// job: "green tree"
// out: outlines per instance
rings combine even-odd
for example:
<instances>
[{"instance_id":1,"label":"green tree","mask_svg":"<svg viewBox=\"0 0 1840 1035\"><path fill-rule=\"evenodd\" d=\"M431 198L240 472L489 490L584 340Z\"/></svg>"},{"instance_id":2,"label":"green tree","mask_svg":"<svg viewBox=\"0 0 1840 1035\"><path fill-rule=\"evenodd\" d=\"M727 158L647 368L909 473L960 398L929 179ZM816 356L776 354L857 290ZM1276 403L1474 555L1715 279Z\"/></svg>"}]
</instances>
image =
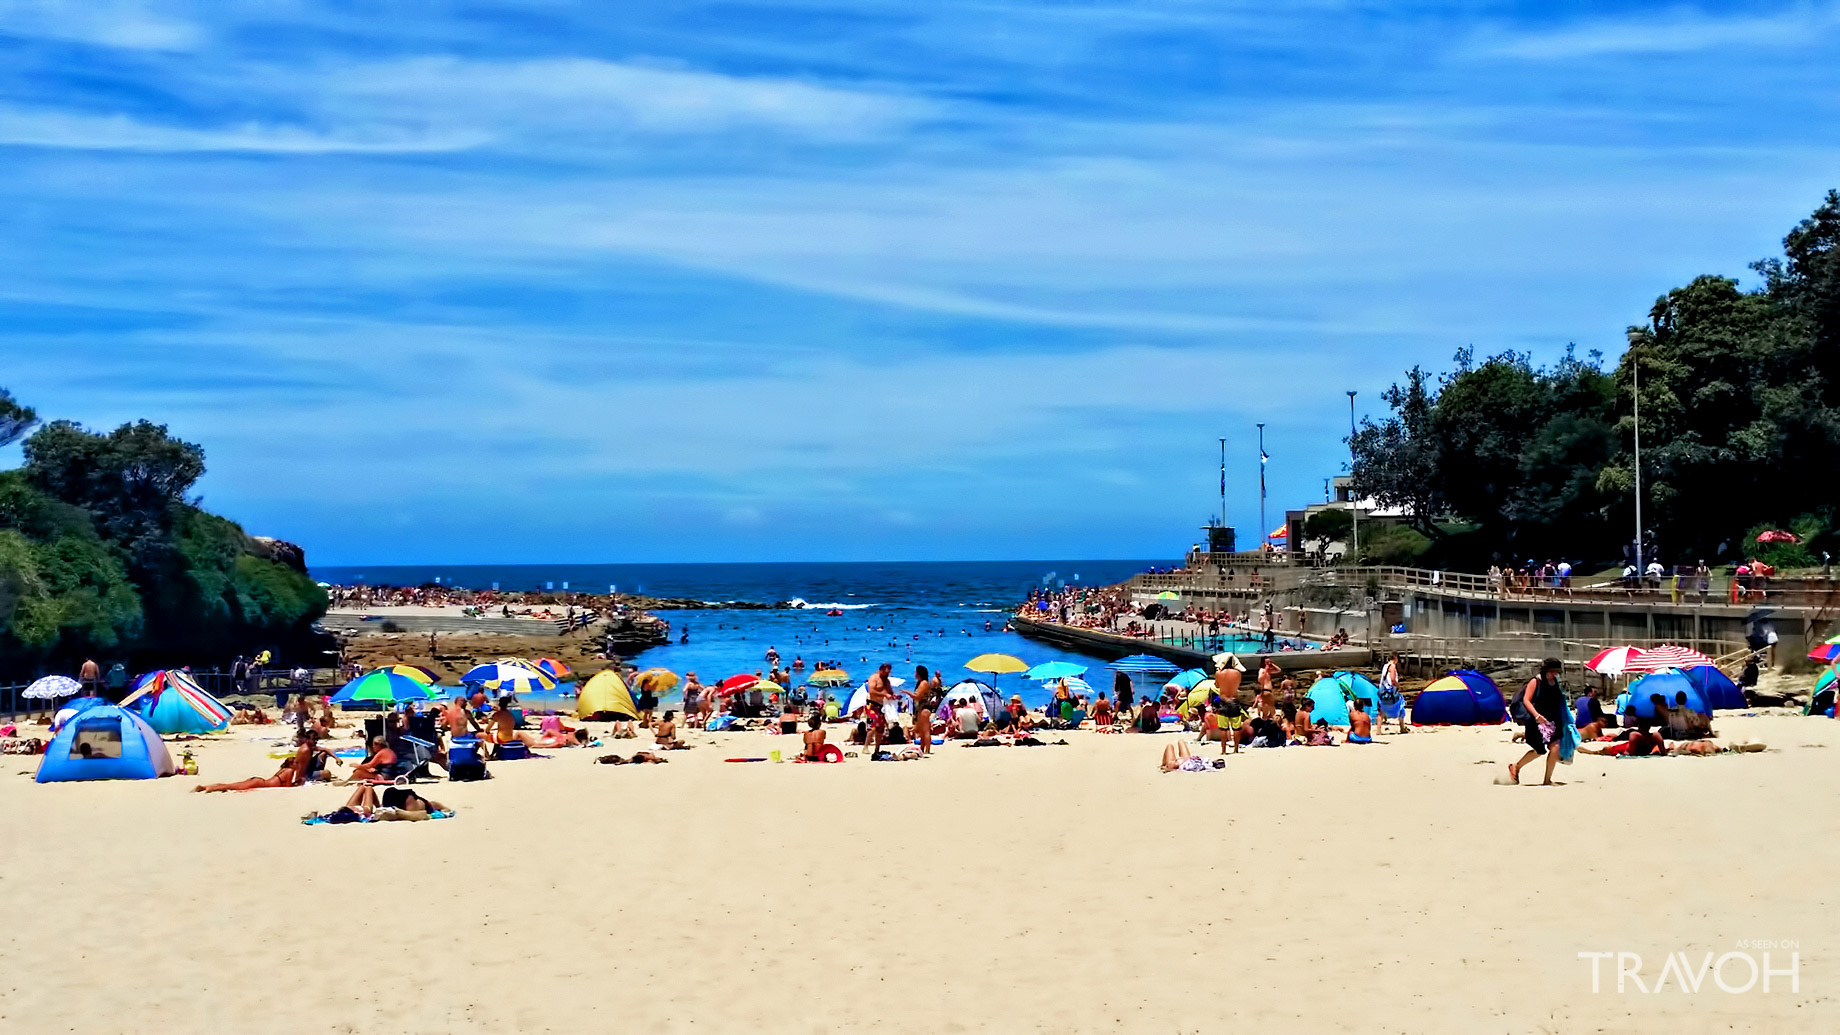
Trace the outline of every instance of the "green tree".
<instances>
[{"instance_id":1,"label":"green tree","mask_svg":"<svg viewBox=\"0 0 1840 1035\"><path fill-rule=\"evenodd\" d=\"M1347 543L1352 533L1353 519L1350 510L1343 508L1335 508L1318 511L1305 520L1301 534L1305 548L1321 557L1331 543Z\"/></svg>"}]
</instances>

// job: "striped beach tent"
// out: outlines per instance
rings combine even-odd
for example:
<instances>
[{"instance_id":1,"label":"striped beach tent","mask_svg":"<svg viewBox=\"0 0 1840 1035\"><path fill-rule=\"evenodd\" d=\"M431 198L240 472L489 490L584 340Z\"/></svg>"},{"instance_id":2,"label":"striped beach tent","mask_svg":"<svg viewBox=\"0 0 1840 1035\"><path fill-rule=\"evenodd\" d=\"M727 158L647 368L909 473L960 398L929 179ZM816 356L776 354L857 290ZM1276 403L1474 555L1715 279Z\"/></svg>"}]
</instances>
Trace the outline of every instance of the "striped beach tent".
<instances>
[{"instance_id":1,"label":"striped beach tent","mask_svg":"<svg viewBox=\"0 0 1840 1035\"><path fill-rule=\"evenodd\" d=\"M123 707L134 707L154 730L162 734L187 734L211 732L227 728L232 713L229 708L206 691L185 673L178 670L160 670L143 676L132 693L123 702Z\"/></svg>"}]
</instances>

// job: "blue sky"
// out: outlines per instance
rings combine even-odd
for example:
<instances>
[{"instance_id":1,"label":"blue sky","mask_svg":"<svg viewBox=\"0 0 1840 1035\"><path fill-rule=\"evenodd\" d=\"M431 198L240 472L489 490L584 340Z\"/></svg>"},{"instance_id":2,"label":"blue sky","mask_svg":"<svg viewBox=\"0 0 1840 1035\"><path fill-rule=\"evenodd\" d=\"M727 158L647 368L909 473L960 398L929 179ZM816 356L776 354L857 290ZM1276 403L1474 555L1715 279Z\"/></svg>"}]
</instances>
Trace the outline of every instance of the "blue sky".
<instances>
[{"instance_id":1,"label":"blue sky","mask_svg":"<svg viewBox=\"0 0 1840 1035\"><path fill-rule=\"evenodd\" d=\"M1613 355L1656 294L1701 272L1743 275L1840 177L1840 4L1302 3L435 3L0 1L0 383L47 415L101 427L144 415L207 447L206 503L252 530L301 542L315 563L1019 558L1177 555L1216 508L1217 437L1232 450L1229 517L1249 540L1258 522L1255 422L1267 423L1272 513L1316 498L1341 464L1348 388L1367 411L1411 363L1443 366L1461 345L1555 357L1568 341Z\"/></svg>"}]
</instances>

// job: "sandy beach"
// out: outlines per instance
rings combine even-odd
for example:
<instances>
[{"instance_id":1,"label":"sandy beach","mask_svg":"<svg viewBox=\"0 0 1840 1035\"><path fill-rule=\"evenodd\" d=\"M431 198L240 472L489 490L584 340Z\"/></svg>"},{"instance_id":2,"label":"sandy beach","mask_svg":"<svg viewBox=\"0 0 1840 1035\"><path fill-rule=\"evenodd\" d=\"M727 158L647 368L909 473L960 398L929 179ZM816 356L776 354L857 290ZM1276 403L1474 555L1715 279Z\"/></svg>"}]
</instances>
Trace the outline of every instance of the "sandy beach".
<instances>
[{"instance_id":1,"label":"sandy beach","mask_svg":"<svg viewBox=\"0 0 1840 1035\"><path fill-rule=\"evenodd\" d=\"M724 764L791 744L767 734L691 734L696 748L646 768L591 765L596 749L496 765L490 783L425 785L457 817L427 822L304 827L302 814L338 807L348 791L329 785L212 796L188 793L196 779L34 785L34 758L0 757L0 884L13 915L0 949L0 1029L23 1032L426 1032L666 1030L1211 1030L1248 1023L1295 1031L1826 1031L1840 1021L1834 982L1836 901L1827 865L1840 843L1829 790L1840 724L1784 715L1720 717L1721 733L1768 742L1765 755L1628 760L1580 757L1553 790L1491 783L1517 751L1505 728L1422 730L1371 746L1244 752L1221 772L1159 774L1154 761L1167 738L1068 733L1066 747L941 749L922 763ZM1667 953L1722 954L1758 939L1799 942L1799 991L1718 991L1616 994L1613 965L1596 995L1582 951L1639 952L1651 986ZM270 773L279 727L241 728L197 746L207 781Z\"/></svg>"}]
</instances>

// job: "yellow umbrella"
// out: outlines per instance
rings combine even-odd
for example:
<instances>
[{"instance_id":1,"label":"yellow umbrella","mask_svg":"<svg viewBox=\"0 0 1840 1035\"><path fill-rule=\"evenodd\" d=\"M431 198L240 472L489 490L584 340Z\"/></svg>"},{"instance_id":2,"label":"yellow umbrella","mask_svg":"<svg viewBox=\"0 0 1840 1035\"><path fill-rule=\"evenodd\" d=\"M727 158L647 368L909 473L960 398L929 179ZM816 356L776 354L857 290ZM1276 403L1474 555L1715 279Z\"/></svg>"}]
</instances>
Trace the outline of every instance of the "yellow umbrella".
<instances>
[{"instance_id":1,"label":"yellow umbrella","mask_svg":"<svg viewBox=\"0 0 1840 1035\"><path fill-rule=\"evenodd\" d=\"M965 663L964 667L972 671L993 674L1000 674L1026 672L1030 666L1022 660L1011 655L1000 653L986 653L978 656Z\"/></svg>"},{"instance_id":2,"label":"yellow umbrella","mask_svg":"<svg viewBox=\"0 0 1840 1035\"><path fill-rule=\"evenodd\" d=\"M659 667L654 667L643 672L637 677L637 681L640 686L655 692L667 692L679 684L679 676L670 670Z\"/></svg>"}]
</instances>

